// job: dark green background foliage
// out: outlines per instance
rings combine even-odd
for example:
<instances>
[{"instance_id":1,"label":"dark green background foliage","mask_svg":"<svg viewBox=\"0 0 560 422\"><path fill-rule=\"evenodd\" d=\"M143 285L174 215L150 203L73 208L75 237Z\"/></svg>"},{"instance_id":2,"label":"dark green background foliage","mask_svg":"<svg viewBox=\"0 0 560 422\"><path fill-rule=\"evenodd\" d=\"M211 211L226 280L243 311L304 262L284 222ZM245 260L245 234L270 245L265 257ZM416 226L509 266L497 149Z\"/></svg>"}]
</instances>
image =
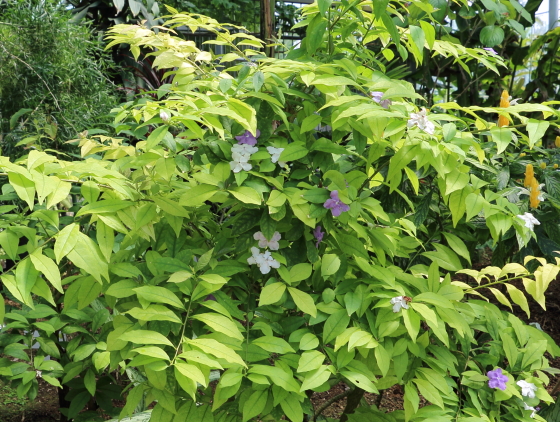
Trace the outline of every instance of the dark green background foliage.
<instances>
[{"instance_id":1,"label":"dark green background foliage","mask_svg":"<svg viewBox=\"0 0 560 422\"><path fill-rule=\"evenodd\" d=\"M77 25L70 22L71 14L61 6L46 2L23 1L0 5L0 85L0 130L4 136L2 147L3 154L18 156L22 154L20 148L14 150L14 145L26 137L38 134L38 138L28 140L47 147L61 149L63 142L76 137L77 133L107 120L106 116L117 103L116 90L106 76L109 64L108 58L86 24ZM26 113L9 121L21 109L27 109Z\"/></svg>"}]
</instances>

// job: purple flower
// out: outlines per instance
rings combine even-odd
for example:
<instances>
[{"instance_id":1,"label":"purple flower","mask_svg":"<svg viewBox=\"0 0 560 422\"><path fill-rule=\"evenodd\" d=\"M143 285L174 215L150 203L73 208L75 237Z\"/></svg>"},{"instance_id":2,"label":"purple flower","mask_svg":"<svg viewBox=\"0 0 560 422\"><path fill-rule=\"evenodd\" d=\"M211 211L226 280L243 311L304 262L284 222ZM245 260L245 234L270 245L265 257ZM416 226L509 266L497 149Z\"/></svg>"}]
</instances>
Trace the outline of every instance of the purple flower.
<instances>
[{"instance_id":1,"label":"purple flower","mask_svg":"<svg viewBox=\"0 0 560 422\"><path fill-rule=\"evenodd\" d=\"M485 50L491 53L492 54L497 55L498 53L492 48L482 48Z\"/></svg>"},{"instance_id":2,"label":"purple flower","mask_svg":"<svg viewBox=\"0 0 560 422\"><path fill-rule=\"evenodd\" d=\"M253 136L247 129L243 135L237 136L234 138L239 141L238 142L239 145L246 144L252 146L256 145L257 143L257 139L260 135L260 132L257 128L256 135L257 136Z\"/></svg>"},{"instance_id":3,"label":"purple flower","mask_svg":"<svg viewBox=\"0 0 560 422\"><path fill-rule=\"evenodd\" d=\"M342 212L350 211L348 210L350 209L349 205L343 203L339 198L337 189L330 193L330 198L324 203L324 207L331 210L334 217L340 216Z\"/></svg>"},{"instance_id":4,"label":"purple flower","mask_svg":"<svg viewBox=\"0 0 560 422\"><path fill-rule=\"evenodd\" d=\"M497 368L497 369L490 371L488 371L487 375L489 379L488 384L490 388L498 388L503 391L506 390L506 382L507 382L509 378L505 375L502 374L502 370L501 368Z\"/></svg>"},{"instance_id":5,"label":"purple flower","mask_svg":"<svg viewBox=\"0 0 560 422\"><path fill-rule=\"evenodd\" d=\"M322 241L325 233L323 232L321 232L321 226L317 226L313 232L313 234L315 238L317 241L315 245L317 249L319 246L319 245Z\"/></svg>"},{"instance_id":6,"label":"purple flower","mask_svg":"<svg viewBox=\"0 0 560 422\"><path fill-rule=\"evenodd\" d=\"M392 105L392 101L388 99L383 100L382 98L384 94L383 92L375 91L371 92L370 91L370 95L374 101L381 105L382 107L386 109L391 105Z\"/></svg>"}]
</instances>

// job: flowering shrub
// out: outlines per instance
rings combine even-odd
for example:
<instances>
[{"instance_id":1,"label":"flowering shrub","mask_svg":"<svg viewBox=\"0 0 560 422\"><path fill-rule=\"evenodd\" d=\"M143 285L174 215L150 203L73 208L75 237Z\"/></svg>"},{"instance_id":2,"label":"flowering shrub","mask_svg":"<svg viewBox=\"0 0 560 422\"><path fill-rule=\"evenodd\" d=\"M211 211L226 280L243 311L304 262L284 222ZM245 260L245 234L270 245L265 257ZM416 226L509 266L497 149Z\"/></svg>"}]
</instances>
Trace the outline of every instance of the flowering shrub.
<instances>
[{"instance_id":1,"label":"flowering shrub","mask_svg":"<svg viewBox=\"0 0 560 422\"><path fill-rule=\"evenodd\" d=\"M500 62L492 53L433 40L427 21L419 31L399 31L391 18L395 12L385 4L371 12L322 1L302 9L308 37L284 59L268 59L242 46L262 47L262 42L245 33L230 34L227 28L206 17L175 13L157 33L139 26L118 25L111 30L111 44L128 43L133 54L151 48L155 67L171 69L175 83L160 101L124 104L116 113L117 131L130 135L133 128L153 126L148 137L91 137L78 140L84 160L71 163L37 150L15 163L0 161L10 181L3 188L4 199L16 201L5 209L0 245L15 265L1 276L9 297L23 306L6 313L0 352L15 359L0 358L0 375L18 385L19 393L36 396L38 373L47 383L68 388L66 415L72 419L93 398L107 413L116 413L110 401L118 390L112 375L116 370L130 379L121 418L156 400L151 421L194 420L321 420L323 408L314 408L310 397L343 381L348 387L344 420L466 421L515 421L540 419L532 410L541 401L553 401L544 388L552 371L544 354L560 352L549 336L485 300L481 292L490 289L503 303L510 302L499 286L528 313L527 294L544 306L544 292L560 268L540 257L478 271L464 269L472 259L463 237L475 218L496 243L511 227L524 245L534 234L520 217L522 209L477 175L494 165L481 146L480 131L505 130L477 115L478 107L462 108L452 103L439 105L456 113L434 114L411 103L419 97L409 84L388 78L375 68L379 55L364 44L375 41L420 58L425 46L433 54L465 60L482 59L492 67ZM183 25L216 33L216 44L229 44L234 52L218 57L172 35L172 28ZM358 406L364 393L379 393L397 384L404 386L403 409L385 417L375 406ZM556 118L558 111L543 105L509 106L508 113L541 111ZM459 270L475 279L471 284L452 278ZM347 27L350 22L355 31L373 34L359 41ZM522 277L526 294L508 281ZM496 118L503 109L484 108ZM421 395L429 403L420 408ZM40 349L28 349L37 340Z\"/></svg>"}]
</instances>

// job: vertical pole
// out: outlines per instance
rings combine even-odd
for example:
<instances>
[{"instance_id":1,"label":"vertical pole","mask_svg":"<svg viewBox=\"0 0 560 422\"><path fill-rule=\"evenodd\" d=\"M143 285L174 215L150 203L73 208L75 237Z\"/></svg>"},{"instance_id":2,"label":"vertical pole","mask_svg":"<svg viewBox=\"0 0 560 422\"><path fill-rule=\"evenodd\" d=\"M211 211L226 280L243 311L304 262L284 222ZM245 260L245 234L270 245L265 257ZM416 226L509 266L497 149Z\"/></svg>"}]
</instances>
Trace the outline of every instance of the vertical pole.
<instances>
[{"instance_id":1,"label":"vertical pole","mask_svg":"<svg viewBox=\"0 0 560 422\"><path fill-rule=\"evenodd\" d=\"M556 27L558 23L558 0L549 0L549 30L550 30Z\"/></svg>"},{"instance_id":2,"label":"vertical pole","mask_svg":"<svg viewBox=\"0 0 560 422\"><path fill-rule=\"evenodd\" d=\"M275 0L261 0L260 3L261 7L260 20L260 36L263 41L268 44L272 42L273 31L274 27L273 23L274 21L274 16ZM265 53L268 57L272 57L274 54L274 47L267 48L269 47L265 48Z\"/></svg>"}]
</instances>

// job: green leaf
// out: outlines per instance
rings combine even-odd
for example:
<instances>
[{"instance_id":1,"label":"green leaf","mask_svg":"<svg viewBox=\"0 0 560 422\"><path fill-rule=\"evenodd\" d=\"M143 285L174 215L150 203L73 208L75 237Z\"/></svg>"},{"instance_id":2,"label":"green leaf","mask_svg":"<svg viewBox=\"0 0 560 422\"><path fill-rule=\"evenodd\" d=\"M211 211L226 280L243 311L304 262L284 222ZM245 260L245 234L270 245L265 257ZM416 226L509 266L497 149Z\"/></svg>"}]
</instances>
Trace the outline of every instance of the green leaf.
<instances>
[{"instance_id":1,"label":"green leaf","mask_svg":"<svg viewBox=\"0 0 560 422\"><path fill-rule=\"evenodd\" d=\"M202 372L197 366L189 364L183 363L176 363L175 366L179 371L182 374L188 378L193 380L198 383L206 387L208 383L207 382L206 378Z\"/></svg>"},{"instance_id":2,"label":"green leaf","mask_svg":"<svg viewBox=\"0 0 560 422\"><path fill-rule=\"evenodd\" d=\"M504 37L504 32L502 28L494 25L490 25L483 28L480 33L480 41L487 47L493 47L499 44L503 41Z\"/></svg>"},{"instance_id":3,"label":"green leaf","mask_svg":"<svg viewBox=\"0 0 560 422\"><path fill-rule=\"evenodd\" d=\"M233 338L243 341L244 337L234 322L230 319L218 314L212 313L205 313L201 314L193 315L192 318L200 321L204 323L210 327L214 330L222 333Z\"/></svg>"},{"instance_id":4,"label":"green leaf","mask_svg":"<svg viewBox=\"0 0 560 422\"><path fill-rule=\"evenodd\" d=\"M16 269L15 275L15 279L17 287L23 298L27 301L32 289L37 281L38 272L33 265L30 259L26 258L20 261ZM29 302L25 304L30 305Z\"/></svg>"},{"instance_id":5,"label":"green leaf","mask_svg":"<svg viewBox=\"0 0 560 422\"><path fill-rule=\"evenodd\" d=\"M425 252L421 254L427 257L436 262L437 262L440 267L450 271L458 271L462 269L462 266L459 259L455 253L449 248L443 245L433 244L437 251L438 252Z\"/></svg>"},{"instance_id":6,"label":"green leaf","mask_svg":"<svg viewBox=\"0 0 560 422\"><path fill-rule=\"evenodd\" d=\"M511 143L512 139L512 130L504 127L498 127L494 126L496 127L491 128L490 132L492 141L496 143L497 147L497 154L501 154L507 147Z\"/></svg>"},{"instance_id":7,"label":"green leaf","mask_svg":"<svg viewBox=\"0 0 560 422\"><path fill-rule=\"evenodd\" d=\"M421 379L417 378L413 380L417 386L421 394L430 402L438 406L444 410L444 405L443 400L438 390L428 381Z\"/></svg>"},{"instance_id":8,"label":"green leaf","mask_svg":"<svg viewBox=\"0 0 560 422\"><path fill-rule=\"evenodd\" d=\"M304 119L301 124L300 133L305 133L312 130L318 126L321 122L322 118L320 115L316 114L311 114Z\"/></svg>"},{"instance_id":9,"label":"green leaf","mask_svg":"<svg viewBox=\"0 0 560 422\"><path fill-rule=\"evenodd\" d=\"M107 295L112 296L116 298L125 298L134 295L135 293L133 289L138 287L138 283L133 280L129 279L125 279L111 284L105 293Z\"/></svg>"},{"instance_id":10,"label":"green leaf","mask_svg":"<svg viewBox=\"0 0 560 422\"><path fill-rule=\"evenodd\" d=\"M260 414L265 408L268 398L268 389L264 390L258 390L252 393L251 395L245 403L243 407L243 416L242 421L245 422L254 417Z\"/></svg>"},{"instance_id":11,"label":"green leaf","mask_svg":"<svg viewBox=\"0 0 560 422\"><path fill-rule=\"evenodd\" d=\"M527 130L529 138L529 147L532 149L534 145L542 139L550 125L548 121L529 119L527 126Z\"/></svg>"},{"instance_id":12,"label":"green leaf","mask_svg":"<svg viewBox=\"0 0 560 422\"><path fill-rule=\"evenodd\" d=\"M459 255L466 259L470 265L471 261L470 258L470 254L466 245L460 238L453 234L444 232L443 234L447 241L450 247Z\"/></svg>"},{"instance_id":13,"label":"green leaf","mask_svg":"<svg viewBox=\"0 0 560 422\"><path fill-rule=\"evenodd\" d=\"M238 187L229 191L235 198L244 203L251 204L260 205L262 201L261 196L255 189L249 187L245 187L241 186L243 187Z\"/></svg>"},{"instance_id":14,"label":"green leaf","mask_svg":"<svg viewBox=\"0 0 560 422\"><path fill-rule=\"evenodd\" d=\"M208 339L199 338L195 339L186 341L190 344L198 348L204 352L212 355L220 359L224 359L231 363L236 363L244 367L248 367L245 363L237 353L225 345L224 345L213 339Z\"/></svg>"},{"instance_id":15,"label":"green leaf","mask_svg":"<svg viewBox=\"0 0 560 422\"><path fill-rule=\"evenodd\" d=\"M306 47L307 52L309 56L313 55L322 43L323 37L327 29L328 21L319 14L317 14L311 21L306 31L306 36L304 40Z\"/></svg>"},{"instance_id":16,"label":"green leaf","mask_svg":"<svg viewBox=\"0 0 560 422\"><path fill-rule=\"evenodd\" d=\"M63 229L55 236L56 240L54 248L54 251L57 263L71 251L72 251L76 244L78 239L79 231L79 226L73 223Z\"/></svg>"},{"instance_id":17,"label":"green leaf","mask_svg":"<svg viewBox=\"0 0 560 422\"><path fill-rule=\"evenodd\" d=\"M292 142L283 150L279 158L279 162L280 161L288 162L297 160L304 157L309 153L307 149L302 142Z\"/></svg>"},{"instance_id":18,"label":"green leaf","mask_svg":"<svg viewBox=\"0 0 560 422\"><path fill-rule=\"evenodd\" d=\"M91 396L94 396L96 391L96 379L95 374L90 368L86 373L84 377L84 385Z\"/></svg>"},{"instance_id":19,"label":"green leaf","mask_svg":"<svg viewBox=\"0 0 560 422\"><path fill-rule=\"evenodd\" d=\"M155 331L145 330L133 330L131 331L127 331L118 338L123 341L128 341L137 344L161 344L165 345L174 346L166 337L159 333Z\"/></svg>"},{"instance_id":20,"label":"green leaf","mask_svg":"<svg viewBox=\"0 0 560 422\"><path fill-rule=\"evenodd\" d=\"M111 255L113 251L114 243L114 230L102 221L98 220L96 223L96 239L100 249L107 262L110 262Z\"/></svg>"},{"instance_id":21,"label":"green leaf","mask_svg":"<svg viewBox=\"0 0 560 422\"><path fill-rule=\"evenodd\" d=\"M260 91L263 84L264 84L265 78L264 73L261 71L257 71L253 76L253 86L255 91Z\"/></svg>"},{"instance_id":22,"label":"green leaf","mask_svg":"<svg viewBox=\"0 0 560 422\"><path fill-rule=\"evenodd\" d=\"M315 318L317 314L317 310L313 298L308 294L302 291L292 287L288 287L289 292L293 299L297 307L302 311L310 315Z\"/></svg>"},{"instance_id":23,"label":"green leaf","mask_svg":"<svg viewBox=\"0 0 560 422\"><path fill-rule=\"evenodd\" d=\"M280 402L280 406L288 418L293 422L303 422L303 418L304 416L302 406L300 402L296 396L290 393L284 400L285 401Z\"/></svg>"},{"instance_id":24,"label":"green leaf","mask_svg":"<svg viewBox=\"0 0 560 422\"><path fill-rule=\"evenodd\" d=\"M17 252L19 245L19 237L12 231L8 229L4 229L0 234L0 245L9 257L13 260L17 260L18 256Z\"/></svg>"},{"instance_id":25,"label":"green leaf","mask_svg":"<svg viewBox=\"0 0 560 422\"><path fill-rule=\"evenodd\" d=\"M330 342L336 338L339 335L344 332L350 322L350 318L347 313L346 309L342 309L335 312L329 316L325 323L323 331L323 343L325 344Z\"/></svg>"},{"instance_id":26,"label":"green leaf","mask_svg":"<svg viewBox=\"0 0 560 422\"><path fill-rule=\"evenodd\" d=\"M160 197L152 197L155 203L165 212L174 216L179 217L189 217L189 213L179 204L171 199Z\"/></svg>"},{"instance_id":27,"label":"green leaf","mask_svg":"<svg viewBox=\"0 0 560 422\"><path fill-rule=\"evenodd\" d=\"M165 303L181 309L185 309L183 303L178 299L176 295L167 289L163 287L155 286L141 286L133 289L136 293L138 297L148 302Z\"/></svg>"},{"instance_id":28,"label":"green leaf","mask_svg":"<svg viewBox=\"0 0 560 422\"><path fill-rule=\"evenodd\" d=\"M169 126L165 125L159 127L152 131L147 140L146 143L145 151L149 151L158 145L163 139L168 132L168 127Z\"/></svg>"},{"instance_id":29,"label":"green leaf","mask_svg":"<svg viewBox=\"0 0 560 422\"><path fill-rule=\"evenodd\" d=\"M127 208L133 205L133 203L129 201L117 200L102 200L82 207L76 215L76 217L86 214L113 214L120 210Z\"/></svg>"},{"instance_id":30,"label":"green leaf","mask_svg":"<svg viewBox=\"0 0 560 422\"><path fill-rule=\"evenodd\" d=\"M58 267L52 259L46 256L41 254L41 249L36 249L30 256L32 262L36 270L42 273L49 281L60 293L64 293L62 286L61 281L60 273Z\"/></svg>"},{"instance_id":31,"label":"green leaf","mask_svg":"<svg viewBox=\"0 0 560 422\"><path fill-rule=\"evenodd\" d=\"M215 186L207 184L200 184L188 190L185 194L181 196L179 203L184 206L191 207L197 207L203 205L205 201L211 198L219 189Z\"/></svg>"},{"instance_id":32,"label":"green leaf","mask_svg":"<svg viewBox=\"0 0 560 422\"><path fill-rule=\"evenodd\" d=\"M286 285L280 282L276 282L265 286L261 291L259 302L259 306L263 306L273 304L279 301L282 297L286 289Z\"/></svg>"},{"instance_id":33,"label":"green leaf","mask_svg":"<svg viewBox=\"0 0 560 422\"><path fill-rule=\"evenodd\" d=\"M508 283L505 283L508 293L514 303L520 306L522 310L526 312L528 319L530 316L530 310L527 299L523 293L516 287Z\"/></svg>"},{"instance_id":34,"label":"green leaf","mask_svg":"<svg viewBox=\"0 0 560 422\"><path fill-rule=\"evenodd\" d=\"M30 210L33 210L35 193L35 183L31 180L20 173L8 172L9 181L12 186L19 197L28 204Z\"/></svg>"},{"instance_id":35,"label":"green leaf","mask_svg":"<svg viewBox=\"0 0 560 422\"><path fill-rule=\"evenodd\" d=\"M516 364L519 353L518 349L514 341L509 334L500 331L500 336L502 340L503 349L508 360L510 368L513 368Z\"/></svg>"},{"instance_id":36,"label":"green leaf","mask_svg":"<svg viewBox=\"0 0 560 422\"><path fill-rule=\"evenodd\" d=\"M364 244L357 237L340 233L335 236L338 242L341 249L345 254L363 258L368 260L368 255L364 247Z\"/></svg>"},{"instance_id":37,"label":"green leaf","mask_svg":"<svg viewBox=\"0 0 560 422\"><path fill-rule=\"evenodd\" d=\"M256 339L252 341L252 343L271 353L283 354L290 353L295 353L295 350L290 346L288 342L283 339L277 337L271 336L264 336Z\"/></svg>"},{"instance_id":38,"label":"green leaf","mask_svg":"<svg viewBox=\"0 0 560 422\"><path fill-rule=\"evenodd\" d=\"M336 273L340 267L341 261L340 263L340 259L337 255L331 254L326 254L322 256L321 269L321 273L323 277L327 277Z\"/></svg>"},{"instance_id":39,"label":"green leaf","mask_svg":"<svg viewBox=\"0 0 560 422\"><path fill-rule=\"evenodd\" d=\"M172 311L162 305L149 305L146 309L135 307L125 313L130 315L138 320L145 321L169 321L181 324L182 322L180 318ZM135 283L134 286L138 286Z\"/></svg>"},{"instance_id":40,"label":"green leaf","mask_svg":"<svg viewBox=\"0 0 560 422\"><path fill-rule=\"evenodd\" d=\"M307 263L301 263L294 266L289 270L291 283L298 282L298 281L307 280L311 275L313 269L311 265Z\"/></svg>"},{"instance_id":41,"label":"green leaf","mask_svg":"<svg viewBox=\"0 0 560 422\"><path fill-rule=\"evenodd\" d=\"M144 355L154 357L158 359L166 360L170 361L169 357L166 352L162 349L158 347L154 346L145 346L147 347L142 347L134 349L131 351Z\"/></svg>"},{"instance_id":42,"label":"green leaf","mask_svg":"<svg viewBox=\"0 0 560 422\"><path fill-rule=\"evenodd\" d=\"M339 373L351 382L357 387L361 388L367 392L374 394L378 394L379 393L377 389L370 379L369 380L365 374L359 373L352 371L348 371L344 370Z\"/></svg>"}]
</instances>

